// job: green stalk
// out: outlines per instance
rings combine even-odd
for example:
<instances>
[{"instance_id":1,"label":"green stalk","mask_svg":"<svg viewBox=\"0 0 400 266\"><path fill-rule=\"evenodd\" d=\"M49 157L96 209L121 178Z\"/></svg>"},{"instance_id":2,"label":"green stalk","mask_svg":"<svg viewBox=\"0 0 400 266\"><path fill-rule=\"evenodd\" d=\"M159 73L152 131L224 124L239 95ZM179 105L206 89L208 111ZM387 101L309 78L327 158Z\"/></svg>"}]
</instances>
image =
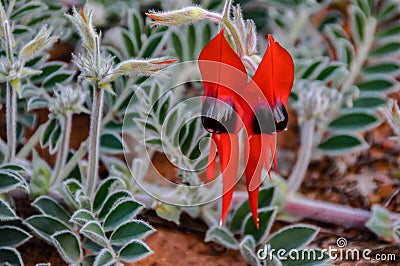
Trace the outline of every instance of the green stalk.
<instances>
[{"instance_id":1,"label":"green stalk","mask_svg":"<svg viewBox=\"0 0 400 266\"><path fill-rule=\"evenodd\" d=\"M299 154L295 165L289 177L288 182L288 195L289 197L298 191L304 179L309 165L311 160L311 156L313 148L313 142L315 130L315 119L312 119L305 121L301 129L301 145Z\"/></svg>"},{"instance_id":2,"label":"green stalk","mask_svg":"<svg viewBox=\"0 0 400 266\"><path fill-rule=\"evenodd\" d=\"M58 184L62 181L62 177L61 173L65 165L68 154L69 148L70 139L72 124L72 114L68 112L68 113L63 116L62 133L61 140L61 145L57 155L56 163L53 172L50 183L50 187L52 187Z\"/></svg>"},{"instance_id":3,"label":"green stalk","mask_svg":"<svg viewBox=\"0 0 400 266\"><path fill-rule=\"evenodd\" d=\"M5 161L9 163L13 161L15 156L16 150L16 136L17 138L16 127L17 123L16 119L17 101L16 92L12 87L9 82L7 82L7 86L6 91L7 89L6 102L6 111L7 145L7 152L6 159Z\"/></svg>"}]
</instances>

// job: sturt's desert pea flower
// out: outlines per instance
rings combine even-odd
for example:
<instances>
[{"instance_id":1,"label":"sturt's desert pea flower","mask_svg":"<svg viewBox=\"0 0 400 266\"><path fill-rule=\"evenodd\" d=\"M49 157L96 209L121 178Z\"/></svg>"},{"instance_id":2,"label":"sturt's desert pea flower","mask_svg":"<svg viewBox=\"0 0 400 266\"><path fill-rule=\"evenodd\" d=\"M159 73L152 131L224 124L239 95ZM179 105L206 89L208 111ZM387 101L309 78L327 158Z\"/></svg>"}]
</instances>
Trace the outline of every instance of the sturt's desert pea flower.
<instances>
[{"instance_id":1,"label":"sturt's desert pea flower","mask_svg":"<svg viewBox=\"0 0 400 266\"><path fill-rule=\"evenodd\" d=\"M292 87L294 75L294 66L290 54L269 36L269 46L252 80L248 83L248 76L245 68L240 58L233 50L225 38L223 29L219 34L204 47L199 57L199 66L204 86L204 93L202 111L202 122L205 129L211 133L212 140L208 164L206 172L209 179L213 179L216 162L215 153L218 152L223 181L223 190L222 211L220 225L224 222L231 202L238 169L239 155L239 141L238 134L244 125L247 132L247 139L244 144L246 182L252 214L257 227L259 226L258 215L258 192L261 181L261 173L264 163L269 173L271 157L274 161L276 170L275 145L275 132L284 130L287 126L288 118L286 107L289 95Z\"/></svg>"}]
</instances>

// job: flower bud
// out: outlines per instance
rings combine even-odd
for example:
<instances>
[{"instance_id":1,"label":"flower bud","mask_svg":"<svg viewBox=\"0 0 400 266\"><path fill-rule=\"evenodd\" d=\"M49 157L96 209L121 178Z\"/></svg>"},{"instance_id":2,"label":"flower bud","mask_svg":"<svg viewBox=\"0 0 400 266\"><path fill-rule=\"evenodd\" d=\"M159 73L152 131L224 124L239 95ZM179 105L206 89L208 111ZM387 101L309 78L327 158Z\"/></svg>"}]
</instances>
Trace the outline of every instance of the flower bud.
<instances>
[{"instance_id":1,"label":"flower bud","mask_svg":"<svg viewBox=\"0 0 400 266\"><path fill-rule=\"evenodd\" d=\"M135 74L139 76L145 76L153 74L160 70L161 70L173 63L177 61L177 59L155 58L157 59L150 59L146 60L140 59L134 59L125 61L120 63L115 69L115 73L121 75L130 75Z\"/></svg>"},{"instance_id":2,"label":"flower bud","mask_svg":"<svg viewBox=\"0 0 400 266\"><path fill-rule=\"evenodd\" d=\"M155 25L173 25L193 23L197 21L201 20L207 17L207 11L200 7L194 6L190 6L192 7L188 7L181 9L177 10L168 12L154 12L146 13L147 16L154 20L152 24Z\"/></svg>"},{"instance_id":3,"label":"flower bud","mask_svg":"<svg viewBox=\"0 0 400 266\"><path fill-rule=\"evenodd\" d=\"M33 40L29 42L21 49L20 54L20 59L25 61L31 58L50 46L56 41L56 37L50 37L51 32L52 30L51 28L47 28L47 26L44 26L39 32Z\"/></svg>"},{"instance_id":4,"label":"flower bud","mask_svg":"<svg viewBox=\"0 0 400 266\"><path fill-rule=\"evenodd\" d=\"M246 54L250 56L256 53L257 53L257 35L256 26L253 20L247 20L247 25L246 44Z\"/></svg>"}]
</instances>

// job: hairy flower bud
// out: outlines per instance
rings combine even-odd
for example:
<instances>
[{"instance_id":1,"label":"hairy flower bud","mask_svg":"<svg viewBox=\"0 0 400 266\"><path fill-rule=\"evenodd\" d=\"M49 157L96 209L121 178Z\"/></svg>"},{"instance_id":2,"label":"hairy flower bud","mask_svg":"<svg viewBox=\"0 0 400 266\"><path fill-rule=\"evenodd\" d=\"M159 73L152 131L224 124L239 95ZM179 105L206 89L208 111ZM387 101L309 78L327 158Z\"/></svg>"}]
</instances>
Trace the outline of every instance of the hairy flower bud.
<instances>
[{"instance_id":1,"label":"hairy flower bud","mask_svg":"<svg viewBox=\"0 0 400 266\"><path fill-rule=\"evenodd\" d=\"M207 11L199 7L195 6L192 6L173 11L167 12L150 12L145 14L153 20L153 25L173 25L193 23L197 21L201 20L207 17Z\"/></svg>"},{"instance_id":2,"label":"hairy flower bud","mask_svg":"<svg viewBox=\"0 0 400 266\"><path fill-rule=\"evenodd\" d=\"M129 60L122 62L116 67L115 72L120 75L130 75L134 74L140 76L145 76L153 74L160 70L161 70L173 63L177 61L177 59L156 58L154 59L135 59Z\"/></svg>"},{"instance_id":3,"label":"hairy flower bud","mask_svg":"<svg viewBox=\"0 0 400 266\"><path fill-rule=\"evenodd\" d=\"M50 102L49 110L57 114L63 115L69 112L72 113L82 113L80 112L90 113L87 109L83 107L87 93L82 92L81 88L76 88L74 89L70 87L58 87L54 92L54 96Z\"/></svg>"},{"instance_id":4,"label":"hairy flower bud","mask_svg":"<svg viewBox=\"0 0 400 266\"><path fill-rule=\"evenodd\" d=\"M73 15L66 14L66 16L77 28L80 36L82 40L83 44L88 51L91 52L94 50L94 41L96 34L92 24L92 12L89 12L88 16L87 17L85 13L86 13L84 8L82 8L80 14L74 7L73 10Z\"/></svg>"},{"instance_id":5,"label":"hairy flower bud","mask_svg":"<svg viewBox=\"0 0 400 266\"><path fill-rule=\"evenodd\" d=\"M398 137L399 142L400 140L400 110L399 106L394 100L390 100L387 108L382 108L382 110L389 124L395 133Z\"/></svg>"},{"instance_id":6,"label":"hairy flower bud","mask_svg":"<svg viewBox=\"0 0 400 266\"><path fill-rule=\"evenodd\" d=\"M21 49L20 54L20 59L25 61L31 58L52 45L57 39L56 37L51 37L52 28L47 28L46 24L39 32L33 40L29 42Z\"/></svg>"},{"instance_id":7,"label":"hairy flower bud","mask_svg":"<svg viewBox=\"0 0 400 266\"><path fill-rule=\"evenodd\" d=\"M251 20L247 20L247 25L246 44L246 54L250 56L256 53L257 53L257 32L255 23Z\"/></svg>"}]
</instances>

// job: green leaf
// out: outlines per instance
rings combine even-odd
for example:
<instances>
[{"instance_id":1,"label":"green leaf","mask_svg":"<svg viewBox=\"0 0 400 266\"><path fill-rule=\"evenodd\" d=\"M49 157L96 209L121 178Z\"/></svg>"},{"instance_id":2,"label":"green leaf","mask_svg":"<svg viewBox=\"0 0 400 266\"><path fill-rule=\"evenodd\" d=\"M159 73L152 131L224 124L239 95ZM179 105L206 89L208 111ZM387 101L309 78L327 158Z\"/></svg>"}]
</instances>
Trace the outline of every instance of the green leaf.
<instances>
[{"instance_id":1,"label":"green leaf","mask_svg":"<svg viewBox=\"0 0 400 266\"><path fill-rule=\"evenodd\" d=\"M359 98L353 101L353 107L356 108L361 108L372 109L386 104L387 101L384 99L376 97L366 97L364 98Z\"/></svg>"},{"instance_id":2,"label":"green leaf","mask_svg":"<svg viewBox=\"0 0 400 266\"><path fill-rule=\"evenodd\" d=\"M370 218L366 224L367 228L369 229L377 235L381 237L388 237L388 238L392 236L392 226L391 224L392 216L391 212L386 209L385 208L378 205L373 205L372 208L371 214L372 212L372 214Z\"/></svg>"},{"instance_id":3,"label":"green leaf","mask_svg":"<svg viewBox=\"0 0 400 266\"><path fill-rule=\"evenodd\" d=\"M219 244L230 249L238 249L239 247L237 242L233 235L227 230L223 228L219 228L215 226L209 229L206 233L205 240L203 241L208 242L214 242Z\"/></svg>"},{"instance_id":4,"label":"green leaf","mask_svg":"<svg viewBox=\"0 0 400 266\"><path fill-rule=\"evenodd\" d=\"M382 28L382 29L379 33L378 31L377 37L381 38L395 36L400 34L400 26L399 24L395 24L395 25L387 27Z\"/></svg>"},{"instance_id":5,"label":"green leaf","mask_svg":"<svg viewBox=\"0 0 400 266\"><path fill-rule=\"evenodd\" d=\"M264 242L268 235L275 218L277 211L277 207L268 207L264 208L260 208L258 212L259 220L259 229L257 229L252 216L251 214L248 214L244 221L244 222L242 226L242 230L244 235L252 235L257 243L259 243Z\"/></svg>"},{"instance_id":6,"label":"green leaf","mask_svg":"<svg viewBox=\"0 0 400 266\"><path fill-rule=\"evenodd\" d=\"M396 226L393 230L393 235L394 239L398 242L400 242L400 225L398 226Z\"/></svg>"},{"instance_id":7,"label":"green leaf","mask_svg":"<svg viewBox=\"0 0 400 266\"><path fill-rule=\"evenodd\" d=\"M373 56L380 57L391 55L392 55L400 51L400 46L398 42L399 41L391 41L393 42L388 42L384 44L377 47L371 51L371 55Z\"/></svg>"},{"instance_id":8,"label":"green leaf","mask_svg":"<svg viewBox=\"0 0 400 266\"><path fill-rule=\"evenodd\" d=\"M150 38L145 42L142 48L140 53L140 57L147 58L152 57L153 54L162 43L163 42L161 42L166 33L164 32L158 32L153 34L152 34Z\"/></svg>"},{"instance_id":9,"label":"green leaf","mask_svg":"<svg viewBox=\"0 0 400 266\"><path fill-rule=\"evenodd\" d=\"M400 62L398 61L392 61L394 62L388 61L390 62L384 62L378 63L365 67L362 69L362 73L363 73L367 75L374 74L390 74L396 72L400 70Z\"/></svg>"},{"instance_id":10,"label":"green leaf","mask_svg":"<svg viewBox=\"0 0 400 266\"><path fill-rule=\"evenodd\" d=\"M80 246L80 242L74 233L70 232L72 231L61 231L54 234L51 237L58 251L64 260L68 263L73 264L77 264L81 261L82 257L82 251Z\"/></svg>"},{"instance_id":11,"label":"green leaf","mask_svg":"<svg viewBox=\"0 0 400 266\"><path fill-rule=\"evenodd\" d=\"M104 222L103 226L105 230L110 230L114 229L124 223L130 219L135 215L142 209L143 205L138 202L133 200L134 199L127 199L117 204L109 213L105 219Z\"/></svg>"},{"instance_id":12,"label":"green leaf","mask_svg":"<svg viewBox=\"0 0 400 266\"><path fill-rule=\"evenodd\" d=\"M177 34L176 33L172 33L171 35L172 47L173 47L175 51L175 55L181 60L185 59L184 58L183 53L183 48L181 40Z\"/></svg>"},{"instance_id":13,"label":"green leaf","mask_svg":"<svg viewBox=\"0 0 400 266\"><path fill-rule=\"evenodd\" d=\"M5 221L14 220L18 219L18 218L15 213L13 209L2 199L0 199L0 221Z\"/></svg>"},{"instance_id":14,"label":"green leaf","mask_svg":"<svg viewBox=\"0 0 400 266\"><path fill-rule=\"evenodd\" d=\"M351 6L350 9L350 17L352 20L352 30L354 34L354 36L358 44L362 44L364 39L365 28L366 22L366 18L361 9L355 6Z\"/></svg>"},{"instance_id":15,"label":"green leaf","mask_svg":"<svg viewBox=\"0 0 400 266\"><path fill-rule=\"evenodd\" d=\"M366 113L356 112L358 113L351 113L342 115L330 122L328 127L332 130L336 130L357 131L370 129L378 125L380 121L378 117L375 115L370 114Z\"/></svg>"},{"instance_id":16,"label":"green leaf","mask_svg":"<svg viewBox=\"0 0 400 266\"><path fill-rule=\"evenodd\" d=\"M261 265L260 262L260 260L255 253L255 242L254 238L250 235L246 235L243 239L241 243L239 244L240 248L240 251L242 256L250 265L255 266Z\"/></svg>"},{"instance_id":17,"label":"green leaf","mask_svg":"<svg viewBox=\"0 0 400 266\"><path fill-rule=\"evenodd\" d=\"M87 222L94 221L95 219L90 211L89 211L85 209L80 209L75 212L71 218L70 221L78 225L84 226Z\"/></svg>"},{"instance_id":18,"label":"green leaf","mask_svg":"<svg viewBox=\"0 0 400 266\"><path fill-rule=\"evenodd\" d=\"M93 266L109 266L114 265L115 261L112 254L111 253L108 249L102 249L98 255L97 255L93 264Z\"/></svg>"},{"instance_id":19,"label":"green leaf","mask_svg":"<svg viewBox=\"0 0 400 266\"><path fill-rule=\"evenodd\" d=\"M164 203L161 203L157 205L155 209L157 216L158 216L168 221L171 221L178 225L179 224L180 216L182 211L181 208L180 208L176 206Z\"/></svg>"},{"instance_id":20,"label":"green leaf","mask_svg":"<svg viewBox=\"0 0 400 266\"><path fill-rule=\"evenodd\" d=\"M112 234L110 238L111 244L115 245L119 244L123 244L133 239L140 239L145 237L155 231L155 229L144 221L136 220L132 221L130 221L123 224L118 227Z\"/></svg>"},{"instance_id":21,"label":"green leaf","mask_svg":"<svg viewBox=\"0 0 400 266\"><path fill-rule=\"evenodd\" d=\"M4 248L0 248L0 264L3 265L22 266L23 266L23 262L20 253L14 248L2 247Z\"/></svg>"},{"instance_id":22,"label":"green leaf","mask_svg":"<svg viewBox=\"0 0 400 266\"><path fill-rule=\"evenodd\" d=\"M0 170L0 193L5 193L19 187L22 188L26 188L26 184L25 184L23 179L17 174L13 172L2 170Z\"/></svg>"},{"instance_id":23,"label":"green leaf","mask_svg":"<svg viewBox=\"0 0 400 266\"><path fill-rule=\"evenodd\" d=\"M26 172L26 169L23 167L19 165L11 164L9 164L5 163L7 164L3 164L0 166L0 170L6 170L18 173L22 173Z\"/></svg>"},{"instance_id":24,"label":"green leaf","mask_svg":"<svg viewBox=\"0 0 400 266\"><path fill-rule=\"evenodd\" d=\"M34 207L43 214L54 217L63 222L68 226L70 217L69 213L57 202L53 199L47 196L42 196L38 198L32 203L33 208Z\"/></svg>"},{"instance_id":25,"label":"green leaf","mask_svg":"<svg viewBox=\"0 0 400 266\"><path fill-rule=\"evenodd\" d=\"M250 212L250 208L249 201L245 200L237 209L233 215L230 225L230 231L235 232L240 229L245 218ZM266 207L270 205L273 199L275 188L271 186L272 187L263 188L259 191L258 204L259 208L261 208Z\"/></svg>"},{"instance_id":26,"label":"green leaf","mask_svg":"<svg viewBox=\"0 0 400 266\"><path fill-rule=\"evenodd\" d=\"M26 219L25 222L37 235L41 237L47 241L51 243L52 242L51 235L52 235L57 232L65 230L68 230L68 227L64 224L58 220L52 217L45 215L35 215Z\"/></svg>"},{"instance_id":27,"label":"green leaf","mask_svg":"<svg viewBox=\"0 0 400 266\"><path fill-rule=\"evenodd\" d=\"M47 126L42 136L40 143L42 147L46 147L48 144L51 136L56 128L57 124L57 120L55 119L51 119L47 124Z\"/></svg>"},{"instance_id":28,"label":"green leaf","mask_svg":"<svg viewBox=\"0 0 400 266\"><path fill-rule=\"evenodd\" d=\"M196 41L196 34L195 27L191 24L192 25L188 25L187 35L188 37L188 46L189 52L188 50L189 55L189 59L191 59L195 58L195 53L194 55L196 45L198 41L197 39Z\"/></svg>"},{"instance_id":29,"label":"green leaf","mask_svg":"<svg viewBox=\"0 0 400 266\"><path fill-rule=\"evenodd\" d=\"M151 254L152 252L148 246L144 243L140 241L134 240L133 241L123 247L120 251L119 255L119 259L126 262L134 262L144 258Z\"/></svg>"},{"instance_id":30,"label":"green leaf","mask_svg":"<svg viewBox=\"0 0 400 266\"><path fill-rule=\"evenodd\" d=\"M136 57L136 46L135 42L131 37L128 31L124 29L122 30L121 31L121 35L122 39L123 47L128 57Z\"/></svg>"},{"instance_id":31,"label":"green leaf","mask_svg":"<svg viewBox=\"0 0 400 266\"><path fill-rule=\"evenodd\" d=\"M33 176L29 183L30 193L30 197L35 198L41 195L43 195L47 193L51 177L51 172L50 168L46 162L40 158L38 154L35 151L33 154Z\"/></svg>"},{"instance_id":32,"label":"green leaf","mask_svg":"<svg viewBox=\"0 0 400 266\"><path fill-rule=\"evenodd\" d=\"M103 151L110 154L120 154L124 152L124 145L122 141L122 138L118 135L110 133L107 133L102 135L100 140L100 144L102 151Z\"/></svg>"},{"instance_id":33,"label":"green leaf","mask_svg":"<svg viewBox=\"0 0 400 266\"><path fill-rule=\"evenodd\" d=\"M73 71L61 70L56 72L55 72L45 78L42 84L42 87L46 89L51 89L55 88L57 84L61 84L65 82L67 82L72 79L74 73Z\"/></svg>"},{"instance_id":34,"label":"green leaf","mask_svg":"<svg viewBox=\"0 0 400 266\"><path fill-rule=\"evenodd\" d=\"M18 227L14 226L4 225L6 226L0 226L0 247L15 247L19 246L27 241L31 238L30 234Z\"/></svg>"},{"instance_id":35,"label":"green leaf","mask_svg":"<svg viewBox=\"0 0 400 266\"><path fill-rule=\"evenodd\" d=\"M31 81L36 84L41 82L48 76L54 73L62 68L65 64L64 62L53 61L45 64L41 69L42 73L38 75L34 76L30 78Z\"/></svg>"},{"instance_id":36,"label":"green leaf","mask_svg":"<svg viewBox=\"0 0 400 266\"><path fill-rule=\"evenodd\" d=\"M339 155L348 153L357 150L361 150L369 146L367 144L360 136L347 134L342 134L340 135L334 135L328 138L318 145L319 150L326 154L335 155Z\"/></svg>"},{"instance_id":37,"label":"green leaf","mask_svg":"<svg viewBox=\"0 0 400 266\"><path fill-rule=\"evenodd\" d=\"M47 6L46 5L42 3L38 2L30 2L28 3L23 5L12 14L10 18L13 19L15 19L29 12L37 12L40 10L38 9L42 9ZM32 14L34 13L30 13Z\"/></svg>"},{"instance_id":38,"label":"green leaf","mask_svg":"<svg viewBox=\"0 0 400 266\"><path fill-rule=\"evenodd\" d=\"M93 209L94 211L98 211L102 206L110 192L111 192L118 189L122 189L126 188L124 183L121 179L113 177L110 177L103 181L97 190L93 203Z\"/></svg>"},{"instance_id":39,"label":"green leaf","mask_svg":"<svg viewBox=\"0 0 400 266\"><path fill-rule=\"evenodd\" d=\"M105 234L100 224L96 221L91 221L86 224L80 231L81 235L82 234L97 244L101 246L106 247L108 246L108 242L105 236Z\"/></svg>"},{"instance_id":40,"label":"green leaf","mask_svg":"<svg viewBox=\"0 0 400 266\"><path fill-rule=\"evenodd\" d=\"M119 190L121 191L116 191L112 194L108 196L106 200L102 206L100 211L98 217L100 220L104 219L109 213L114 206L119 202L127 198L132 198L132 196L129 192L124 190Z\"/></svg>"},{"instance_id":41,"label":"green leaf","mask_svg":"<svg viewBox=\"0 0 400 266\"><path fill-rule=\"evenodd\" d=\"M373 79L362 82L358 84L357 85L361 92L386 92L391 90L395 87L396 81L395 81L390 78L386 78L382 77L382 78Z\"/></svg>"},{"instance_id":42,"label":"green leaf","mask_svg":"<svg viewBox=\"0 0 400 266\"><path fill-rule=\"evenodd\" d=\"M319 233L319 228L310 225L302 224L296 224L294 225L285 227L274 233L269 239L266 244L270 245L272 249L278 250L282 249L288 251L295 249L299 249L304 247L310 243L315 237Z\"/></svg>"},{"instance_id":43,"label":"green leaf","mask_svg":"<svg viewBox=\"0 0 400 266\"><path fill-rule=\"evenodd\" d=\"M49 150L50 154L54 154L57 150L58 147L60 143L60 140L62 132L61 125L59 124L58 123L55 129L52 133L50 137L49 146Z\"/></svg>"}]
</instances>

